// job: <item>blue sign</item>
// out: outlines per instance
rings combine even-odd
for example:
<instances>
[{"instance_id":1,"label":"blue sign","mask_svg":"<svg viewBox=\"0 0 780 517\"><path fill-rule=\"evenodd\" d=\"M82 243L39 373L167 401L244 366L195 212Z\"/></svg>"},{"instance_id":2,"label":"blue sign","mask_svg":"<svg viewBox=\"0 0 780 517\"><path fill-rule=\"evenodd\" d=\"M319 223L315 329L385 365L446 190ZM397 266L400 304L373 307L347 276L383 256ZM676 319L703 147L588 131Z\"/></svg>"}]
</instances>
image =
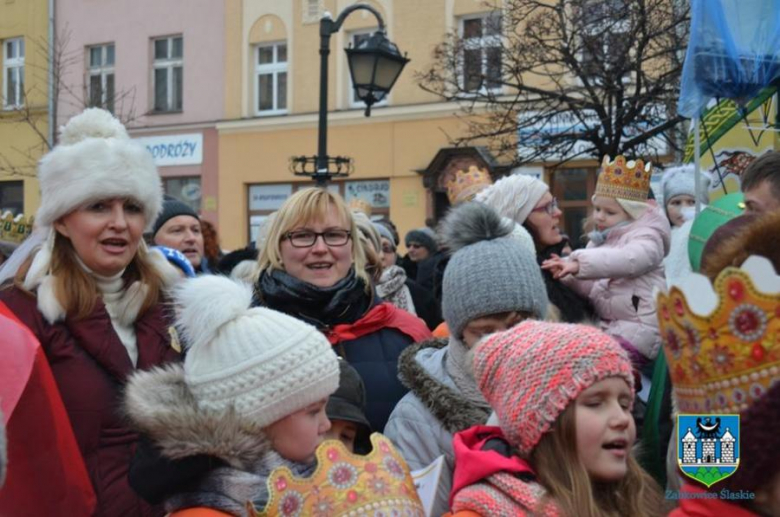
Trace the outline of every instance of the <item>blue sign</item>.
<instances>
[{"instance_id":1,"label":"blue sign","mask_svg":"<svg viewBox=\"0 0 780 517\"><path fill-rule=\"evenodd\" d=\"M691 414L678 415L677 428L677 457L680 470L687 476L698 481L708 487L732 475L739 468L740 447L739 443L740 417L736 414L713 415Z\"/></svg>"}]
</instances>

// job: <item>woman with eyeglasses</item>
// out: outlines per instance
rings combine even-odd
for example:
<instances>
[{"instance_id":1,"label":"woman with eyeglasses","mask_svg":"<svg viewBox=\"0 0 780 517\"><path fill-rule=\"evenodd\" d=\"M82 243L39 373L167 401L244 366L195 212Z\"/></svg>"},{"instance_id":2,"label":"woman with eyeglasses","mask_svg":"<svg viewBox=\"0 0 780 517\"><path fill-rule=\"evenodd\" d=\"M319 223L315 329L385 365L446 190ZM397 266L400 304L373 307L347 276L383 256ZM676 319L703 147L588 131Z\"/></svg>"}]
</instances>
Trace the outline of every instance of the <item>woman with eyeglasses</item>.
<instances>
[{"instance_id":1,"label":"woman with eyeglasses","mask_svg":"<svg viewBox=\"0 0 780 517\"><path fill-rule=\"evenodd\" d=\"M366 258L352 213L340 196L318 187L299 191L289 198L281 208L271 226L266 244L259 254L259 276L256 286L256 294L260 304L296 317L316 326L327 336L337 353L351 364L360 374L366 386L367 398L366 415L373 429L382 430L393 408L407 390L398 380L397 365L399 354L410 344L430 337L430 332L421 320L381 300L377 295L365 267Z\"/></svg>"},{"instance_id":2,"label":"woman with eyeglasses","mask_svg":"<svg viewBox=\"0 0 780 517\"><path fill-rule=\"evenodd\" d=\"M476 195L475 200L491 207L503 217L507 217L522 225L533 236L538 265L555 255L561 256L566 243L559 227L562 214L555 199L549 191L548 185L536 178L520 174L516 174L500 179ZM563 322L576 323L592 319L593 309L589 301L581 297L569 287L554 279L550 271L542 271L550 303L558 309Z\"/></svg>"}]
</instances>

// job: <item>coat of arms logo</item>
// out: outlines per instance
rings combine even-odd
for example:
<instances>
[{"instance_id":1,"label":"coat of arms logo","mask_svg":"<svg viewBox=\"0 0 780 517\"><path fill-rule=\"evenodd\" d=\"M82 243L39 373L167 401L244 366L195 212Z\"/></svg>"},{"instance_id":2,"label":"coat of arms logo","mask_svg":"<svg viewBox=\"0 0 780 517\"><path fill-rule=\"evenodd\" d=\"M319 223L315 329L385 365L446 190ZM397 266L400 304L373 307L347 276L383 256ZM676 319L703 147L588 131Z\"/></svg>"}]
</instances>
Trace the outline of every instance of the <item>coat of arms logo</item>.
<instances>
[{"instance_id":1,"label":"coat of arms logo","mask_svg":"<svg viewBox=\"0 0 780 517\"><path fill-rule=\"evenodd\" d=\"M739 432L740 424L739 415L733 414L702 415L698 414L682 414L678 416L677 436L678 464L681 470L685 475L698 481L708 487L732 475L739 466Z\"/></svg>"}]
</instances>

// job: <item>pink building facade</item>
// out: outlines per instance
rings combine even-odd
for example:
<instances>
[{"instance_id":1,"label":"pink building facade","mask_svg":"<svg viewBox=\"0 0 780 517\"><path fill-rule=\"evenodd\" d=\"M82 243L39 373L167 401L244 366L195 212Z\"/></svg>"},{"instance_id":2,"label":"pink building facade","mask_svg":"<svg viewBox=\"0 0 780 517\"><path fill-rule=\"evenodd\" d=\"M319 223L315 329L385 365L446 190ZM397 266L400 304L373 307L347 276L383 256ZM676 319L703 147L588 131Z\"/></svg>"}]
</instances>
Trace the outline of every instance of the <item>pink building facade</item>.
<instances>
[{"instance_id":1,"label":"pink building facade","mask_svg":"<svg viewBox=\"0 0 780 517\"><path fill-rule=\"evenodd\" d=\"M208 220L217 224L218 176L218 139L215 125L224 115L225 6L222 0L56 0L55 20L59 51L63 57L60 69L61 86L58 93L58 124L62 124L86 106L100 106L111 110L126 124L132 136L141 140L155 158L167 193L192 205Z\"/></svg>"}]
</instances>

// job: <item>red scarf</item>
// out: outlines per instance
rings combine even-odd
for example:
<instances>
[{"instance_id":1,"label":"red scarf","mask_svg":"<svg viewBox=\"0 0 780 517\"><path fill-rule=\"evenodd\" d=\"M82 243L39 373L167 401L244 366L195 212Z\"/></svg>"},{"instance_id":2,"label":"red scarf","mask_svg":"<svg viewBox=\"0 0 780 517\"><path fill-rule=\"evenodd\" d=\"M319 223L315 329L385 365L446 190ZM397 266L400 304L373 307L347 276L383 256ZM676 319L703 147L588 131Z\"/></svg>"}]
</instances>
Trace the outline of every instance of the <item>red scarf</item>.
<instances>
[{"instance_id":1,"label":"red scarf","mask_svg":"<svg viewBox=\"0 0 780 517\"><path fill-rule=\"evenodd\" d=\"M330 329L325 331L325 335L333 346L343 341L353 340L385 328L391 328L397 330L412 339L412 342L418 342L430 339L432 335L422 320L405 311L398 308L387 302L383 302L374 306L360 319L353 323L336 325Z\"/></svg>"},{"instance_id":2,"label":"red scarf","mask_svg":"<svg viewBox=\"0 0 780 517\"><path fill-rule=\"evenodd\" d=\"M685 498L684 494L695 494L700 496L708 491L696 485L684 482L680 491L681 497L679 501L679 506L670 513L668 517L713 517L718 516L741 517L757 517L758 514L754 513L743 507L737 505L726 500L722 500L718 498L708 499L700 499L689 496Z\"/></svg>"},{"instance_id":3,"label":"red scarf","mask_svg":"<svg viewBox=\"0 0 780 517\"><path fill-rule=\"evenodd\" d=\"M42 348L33 333L16 318L6 305L0 302L0 334L2 341L0 348L0 399L8 441L8 472L6 482L0 493L0 509L11 510L14 515L59 515L66 509L70 515L92 515L96 502L94 492L54 378Z\"/></svg>"}]
</instances>

